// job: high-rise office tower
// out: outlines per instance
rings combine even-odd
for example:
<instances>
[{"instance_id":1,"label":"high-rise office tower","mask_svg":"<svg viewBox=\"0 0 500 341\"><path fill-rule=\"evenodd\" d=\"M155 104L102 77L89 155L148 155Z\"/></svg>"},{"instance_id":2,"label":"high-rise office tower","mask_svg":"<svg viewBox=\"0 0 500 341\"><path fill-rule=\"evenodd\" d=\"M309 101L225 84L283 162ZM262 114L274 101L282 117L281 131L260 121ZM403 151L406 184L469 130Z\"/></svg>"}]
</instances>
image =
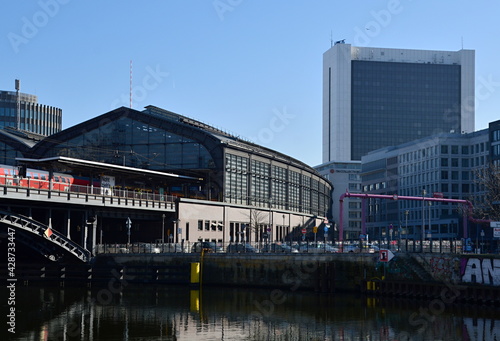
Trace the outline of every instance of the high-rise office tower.
<instances>
[{"instance_id":1,"label":"high-rise office tower","mask_svg":"<svg viewBox=\"0 0 500 341\"><path fill-rule=\"evenodd\" d=\"M438 133L463 132L469 133L474 131L475 106L474 67L475 54L474 50L440 51L358 47L339 41L323 54L323 163L315 168L333 183L334 187L332 214L334 222L338 222L339 210L339 196L346 191L353 193L361 192L361 157L370 151L389 146L394 146ZM361 230L362 207L360 201L353 198L344 207L344 238L357 238Z\"/></svg>"},{"instance_id":2,"label":"high-rise office tower","mask_svg":"<svg viewBox=\"0 0 500 341\"><path fill-rule=\"evenodd\" d=\"M357 47L339 41L323 54L323 162L338 161L356 161L370 151L387 146L396 145L441 132L474 132L474 66L475 54L474 50L442 51Z\"/></svg>"}]
</instances>

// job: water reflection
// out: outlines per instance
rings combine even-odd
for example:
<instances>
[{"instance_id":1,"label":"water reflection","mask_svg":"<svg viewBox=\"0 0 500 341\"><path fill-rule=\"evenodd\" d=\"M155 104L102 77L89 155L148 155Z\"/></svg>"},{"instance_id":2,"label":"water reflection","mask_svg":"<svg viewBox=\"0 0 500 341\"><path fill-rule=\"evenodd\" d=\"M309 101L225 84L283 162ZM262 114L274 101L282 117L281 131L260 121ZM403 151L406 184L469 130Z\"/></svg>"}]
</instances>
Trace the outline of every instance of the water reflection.
<instances>
[{"instance_id":1,"label":"water reflection","mask_svg":"<svg viewBox=\"0 0 500 341\"><path fill-rule=\"evenodd\" d=\"M258 290L223 288L205 288L202 292L184 287L159 287L147 286L135 287L130 285L120 290L114 287L92 288L56 288L18 287L16 295L16 335L9 334L7 339L21 340L233 340L500 340L500 325L499 310L494 308L471 306L449 306L443 309L439 302L396 299L380 299L358 297L345 294L330 295L276 290Z\"/></svg>"}]
</instances>

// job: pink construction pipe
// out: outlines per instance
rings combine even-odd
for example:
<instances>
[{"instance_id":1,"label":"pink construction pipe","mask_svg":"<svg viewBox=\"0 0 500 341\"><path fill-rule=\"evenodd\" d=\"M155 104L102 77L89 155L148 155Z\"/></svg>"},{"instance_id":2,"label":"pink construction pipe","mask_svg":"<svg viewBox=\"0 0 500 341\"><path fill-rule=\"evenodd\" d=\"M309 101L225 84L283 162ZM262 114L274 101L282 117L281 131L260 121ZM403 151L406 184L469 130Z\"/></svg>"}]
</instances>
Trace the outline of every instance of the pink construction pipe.
<instances>
[{"instance_id":1,"label":"pink construction pipe","mask_svg":"<svg viewBox=\"0 0 500 341\"><path fill-rule=\"evenodd\" d=\"M364 199L374 198L377 199L402 200L412 200L427 201L444 202L448 202L467 205L469 214L472 214L473 206L471 202L467 200L427 197L404 196L394 195L369 194L355 193L350 193L346 191L346 192L341 195L339 201L340 201L339 230L339 241L343 241L343 202L345 197L356 197L362 199L362 233L366 234L365 216L365 212ZM492 220L475 219L464 214L463 221L463 232L464 238L468 238L467 223L467 219L468 219L475 223L486 223Z\"/></svg>"}]
</instances>

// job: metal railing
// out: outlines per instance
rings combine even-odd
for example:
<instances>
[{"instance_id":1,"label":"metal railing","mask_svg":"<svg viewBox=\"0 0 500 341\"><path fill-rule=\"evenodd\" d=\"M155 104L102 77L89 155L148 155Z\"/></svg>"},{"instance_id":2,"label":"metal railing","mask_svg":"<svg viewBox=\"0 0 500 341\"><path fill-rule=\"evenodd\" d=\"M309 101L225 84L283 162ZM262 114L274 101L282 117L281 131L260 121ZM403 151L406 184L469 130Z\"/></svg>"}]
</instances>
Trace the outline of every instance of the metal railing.
<instances>
[{"instance_id":1,"label":"metal railing","mask_svg":"<svg viewBox=\"0 0 500 341\"><path fill-rule=\"evenodd\" d=\"M241 242L237 243L203 242L161 243L104 244L96 245L95 254L111 253L116 254L151 254L174 253L200 253L203 248L205 252L216 253L240 253L281 254L285 253L292 254L344 253L378 253L380 249L388 249L396 253L449 253L453 254L470 253L474 251L465 247L463 241L459 239L435 240L433 242L426 240L422 245L420 240L411 240L402 240L397 243L375 241L368 243L357 240L353 241L331 242L298 241L288 242Z\"/></svg>"},{"instance_id":2,"label":"metal railing","mask_svg":"<svg viewBox=\"0 0 500 341\"><path fill-rule=\"evenodd\" d=\"M107 188L99 187L91 185L78 185L42 180L30 180L27 178L3 178L4 180L0 188L3 187L3 194L7 195L11 189L16 192L25 191L27 196L34 194L45 194L49 197L54 196L76 195L78 197L85 195L90 196L94 196L94 198L127 199L157 202L166 202L171 203L175 201L175 196L149 192L149 191L123 189Z\"/></svg>"}]
</instances>

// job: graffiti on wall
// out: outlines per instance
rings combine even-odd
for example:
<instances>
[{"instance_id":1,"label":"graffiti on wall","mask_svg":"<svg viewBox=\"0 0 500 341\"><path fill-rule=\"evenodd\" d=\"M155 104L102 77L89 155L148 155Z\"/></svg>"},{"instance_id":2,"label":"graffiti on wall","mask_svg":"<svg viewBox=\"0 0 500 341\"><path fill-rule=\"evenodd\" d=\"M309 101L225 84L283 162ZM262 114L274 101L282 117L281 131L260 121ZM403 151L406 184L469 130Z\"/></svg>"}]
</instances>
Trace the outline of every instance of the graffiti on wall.
<instances>
[{"instance_id":1,"label":"graffiti on wall","mask_svg":"<svg viewBox=\"0 0 500 341\"><path fill-rule=\"evenodd\" d=\"M471 283L476 283L480 284L489 285L500 286L500 259L482 258L463 258L461 262L461 270L462 282Z\"/></svg>"},{"instance_id":2,"label":"graffiti on wall","mask_svg":"<svg viewBox=\"0 0 500 341\"><path fill-rule=\"evenodd\" d=\"M443 257L433 257L430 261L430 269L432 273L435 278L442 279L451 278L456 271L458 272L459 259L455 258Z\"/></svg>"}]
</instances>

